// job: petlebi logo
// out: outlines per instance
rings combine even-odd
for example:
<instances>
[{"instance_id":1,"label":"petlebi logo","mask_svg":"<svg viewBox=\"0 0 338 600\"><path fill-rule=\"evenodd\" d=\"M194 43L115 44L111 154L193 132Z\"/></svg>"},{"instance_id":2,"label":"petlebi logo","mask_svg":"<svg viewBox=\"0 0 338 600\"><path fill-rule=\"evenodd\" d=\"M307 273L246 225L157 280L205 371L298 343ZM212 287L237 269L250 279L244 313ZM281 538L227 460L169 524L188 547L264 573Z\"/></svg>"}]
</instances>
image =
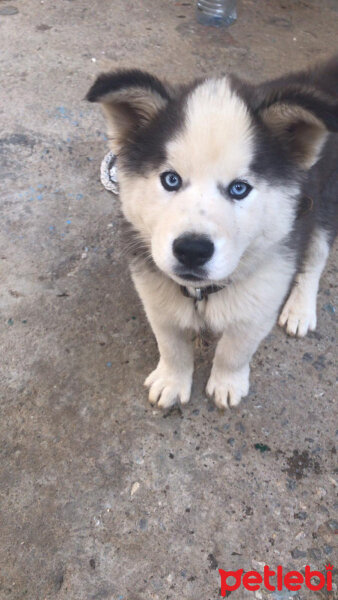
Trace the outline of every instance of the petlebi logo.
<instances>
[{"instance_id":1,"label":"petlebi logo","mask_svg":"<svg viewBox=\"0 0 338 600\"><path fill-rule=\"evenodd\" d=\"M256 571L249 571L244 573L243 568L236 571L227 571L219 568L219 572L221 579L221 596L226 597L227 593L237 590L242 586L249 591L255 591L259 590L263 587L269 591L281 591L285 588L290 591L299 591L304 586L311 591L319 591L325 588L328 591L332 591L332 576L333 567L330 563L325 567L326 573L314 570L312 572L310 566L306 566L304 575L298 571L291 571L285 572L282 566L277 566L276 572L265 565L263 575ZM311 580L316 577L316 582Z\"/></svg>"}]
</instances>

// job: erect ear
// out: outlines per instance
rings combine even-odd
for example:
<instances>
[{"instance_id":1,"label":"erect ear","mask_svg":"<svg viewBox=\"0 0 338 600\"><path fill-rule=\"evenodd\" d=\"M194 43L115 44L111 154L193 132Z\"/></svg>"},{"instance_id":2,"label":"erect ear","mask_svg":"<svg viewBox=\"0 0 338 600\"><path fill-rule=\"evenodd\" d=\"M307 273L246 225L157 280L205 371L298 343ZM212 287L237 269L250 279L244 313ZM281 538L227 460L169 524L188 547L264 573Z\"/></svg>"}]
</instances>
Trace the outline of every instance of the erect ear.
<instances>
[{"instance_id":1,"label":"erect ear","mask_svg":"<svg viewBox=\"0 0 338 600\"><path fill-rule=\"evenodd\" d=\"M169 101L169 92L161 81L148 73L136 70L121 70L114 72L104 73L99 76L88 92L86 99L91 102L98 102L102 104L108 121L108 131L113 143L113 150L118 151L128 139L130 133L146 125Z\"/></svg>"},{"instance_id":2,"label":"erect ear","mask_svg":"<svg viewBox=\"0 0 338 600\"><path fill-rule=\"evenodd\" d=\"M329 133L338 131L338 103L337 99L319 91L308 87L291 86L285 89L270 90L267 96L255 107L255 111L265 123L273 134L283 143L290 155L291 159L303 169L310 169L312 165L316 163L320 156L320 153Z\"/></svg>"}]
</instances>

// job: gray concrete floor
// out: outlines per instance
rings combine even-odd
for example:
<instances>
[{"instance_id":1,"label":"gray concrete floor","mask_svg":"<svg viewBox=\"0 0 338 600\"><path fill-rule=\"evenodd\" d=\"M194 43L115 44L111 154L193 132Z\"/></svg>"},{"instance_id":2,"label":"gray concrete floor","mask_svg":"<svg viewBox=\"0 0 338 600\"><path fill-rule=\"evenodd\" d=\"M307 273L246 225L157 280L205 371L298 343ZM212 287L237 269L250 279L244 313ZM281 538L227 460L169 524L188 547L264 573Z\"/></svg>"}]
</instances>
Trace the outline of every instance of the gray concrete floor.
<instances>
[{"instance_id":1,"label":"gray concrete floor","mask_svg":"<svg viewBox=\"0 0 338 600\"><path fill-rule=\"evenodd\" d=\"M335 422L334 403L334 256L330 260L322 281L318 303L319 329L305 340L288 339L277 327L262 345L253 362L251 394L236 410L220 415L206 399L203 391L210 363L211 348L199 355L192 402L183 410L164 415L148 406L142 382L157 360L156 345L131 282L119 244L118 201L101 187L98 168L106 149L105 127L98 109L82 100L96 74L108 66L138 66L175 80L232 70L255 81L300 67L331 53L336 45L337 0L239 1L239 21L229 30L207 29L195 24L193 2L117 0L47 1L0 0L1 89L0 178L1 200L0 253L1 285L0 311L1 347L1 481L0 600L140 600L193 599L214 600L220 597L218 568L261 570L263 564L301 570L307 564L323 571L328 561L334 562L334 533L337 528L334 511ZM289 593L246 592L241 588L232 597L287 600ZM334 594L302 591L290 599L335 598ZM3 15L4 7L17 7L17 14Z\"/></svg>"}]
</instances>

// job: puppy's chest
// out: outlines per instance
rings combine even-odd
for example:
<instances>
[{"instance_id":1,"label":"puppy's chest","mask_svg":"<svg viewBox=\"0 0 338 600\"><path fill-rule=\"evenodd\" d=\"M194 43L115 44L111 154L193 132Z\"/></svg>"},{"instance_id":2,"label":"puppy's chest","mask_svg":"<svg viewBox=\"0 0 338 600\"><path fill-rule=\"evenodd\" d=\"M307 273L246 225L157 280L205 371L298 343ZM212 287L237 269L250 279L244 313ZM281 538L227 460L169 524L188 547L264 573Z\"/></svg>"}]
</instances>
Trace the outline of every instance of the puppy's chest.
<instances>
[{"instance_id":1,"label":"puppy's chest","mask_svg":"<svg viewBox=\"0 0 338 600\"><path fill-rule=\"evenodd\" d=\"M221 334L224 330L242 323L254 323L258 326L267 319L272 319L286 293L291 276L291 271L288 276L269 281L259 278L255 281L237 284L232 284L223 290L208 296L207 298L199 301L183 298L184 309L180 316L181 324L198 332L202 330L208 330L217 335Z\"/></svg>"},{"instance_id":2,"label":"puppy's chest","mask_svg":"<svg viewBox=\"0 0 338 600\"><path fill-rule=\"evenodd\" d=\"M212 320L211 316L210 305L212 301L210 297L206 299L198 300L192 300L194 314L200 325L200 328L212 328Z\"/></svg>"},{"instance_id":3,"label":"puppy's chest","mask_svg":"<svg viewBox=\"0 0 338 600\"><path fill-rule=\"evenodd\" d=\"M216 299L216 295L210 296L206 299L198 300L189 299L185 301L189 304L189 311L185 314L188 319L187 327L194 329L197 332L204 332L208 331L215 335L220 334L229 323L241 315L234 314L238 312L231 309L231 302L229 302L229 294L225 294L224 292L219 292Z\"/></svg>"}]
</instances>

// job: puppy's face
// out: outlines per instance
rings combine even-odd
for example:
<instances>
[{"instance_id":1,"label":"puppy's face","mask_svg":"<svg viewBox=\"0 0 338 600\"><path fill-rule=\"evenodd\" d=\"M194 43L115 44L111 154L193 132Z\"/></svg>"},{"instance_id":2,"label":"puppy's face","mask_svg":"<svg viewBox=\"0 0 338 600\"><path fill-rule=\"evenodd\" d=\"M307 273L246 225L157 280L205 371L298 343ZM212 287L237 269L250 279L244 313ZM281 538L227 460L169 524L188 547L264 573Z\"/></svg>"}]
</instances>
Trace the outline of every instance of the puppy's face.
<instances>
[{"instance_id":1,"label":"puppy's face","mask_svg":"<svg viewBox=\"0 0 338 600\"><path fill-rule=\"evenodd\" d=\"M176 115L177 123L173 133L163 143L163 160L155 168L151 165L144 164L144 171L132 173L132 158L129 169L120 170L121 198L126 217L149 243L153 260L163 272L180 283L197 285L225 281L236 269L241 259L245 261L245 251L254 244L259 246L277 240L289 231L295 208L293 194L296 181L287 182L287 186L269 181L255 172L255 160L259 152L257 135L253 121L245 104L231 89L226 79L205 82L196 87L187 97L181 113Z\"/></svg>"},{"instance_id":2,"label":"puppy's face","mask_svg":"<svg viewBox=\"0 0 338 600\"><path fill-rule=\"evenodd\" d=\"M250 269L252 260L260 260L263 255L290 232L296 214L300 170L311 166L317 157L325 137L325 128L315 117L302 114L309 126L305 136L303 120L296 146L291 149L278 132L284 132L295 120L294 114L283 104L283 111L265 110L264 116L257 117L231 80L227 78L206 80L184 90L171 94L156 80L142 82L142 78L132 85L119 89L117 98L115 89L99 96L105 105L115 142L114 150L119 152L119 177L122 207L127 220L132 224L146 244L154 262L160 270L180 284L198 286L225 282L229 277L235 278ZM118 118L120 122L120 139L116 135ZM132 95L133 109L128 103ZM295 126L292 134L295 139Z\"/></svg>"}]
</instances>

